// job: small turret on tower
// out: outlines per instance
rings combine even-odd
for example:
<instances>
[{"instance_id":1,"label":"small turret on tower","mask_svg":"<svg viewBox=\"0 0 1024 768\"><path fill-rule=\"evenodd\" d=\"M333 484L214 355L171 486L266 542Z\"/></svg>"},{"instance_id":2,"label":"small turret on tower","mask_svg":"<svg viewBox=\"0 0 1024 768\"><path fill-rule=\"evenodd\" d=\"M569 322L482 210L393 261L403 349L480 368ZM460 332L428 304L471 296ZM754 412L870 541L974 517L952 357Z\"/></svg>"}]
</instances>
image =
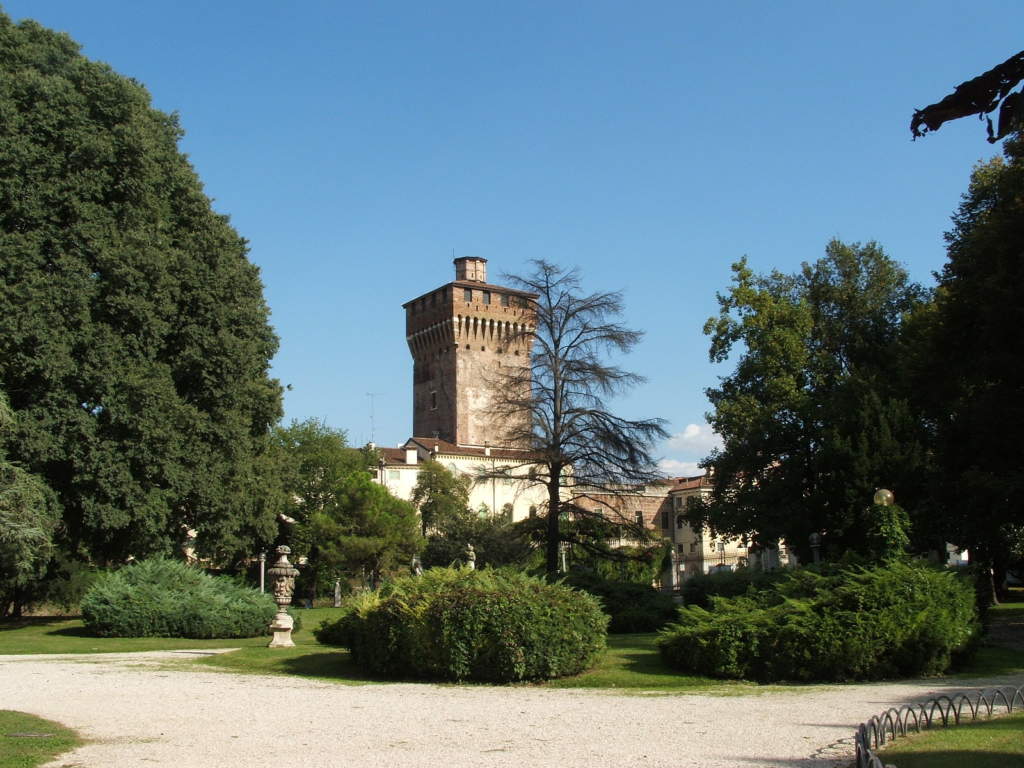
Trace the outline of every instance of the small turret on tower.
<instances>
[{"instance_id":1,"label":"small turret on tower","mask_svg":"<svg viewBox=\"0 0 1024 768\"><path fill-rule=\"evenodd\" d=\"M479 257L459 257L454 260L456 274L455 281L469 281L486 283L486 266L487 260Z\"/></svg>"}]
</instances>

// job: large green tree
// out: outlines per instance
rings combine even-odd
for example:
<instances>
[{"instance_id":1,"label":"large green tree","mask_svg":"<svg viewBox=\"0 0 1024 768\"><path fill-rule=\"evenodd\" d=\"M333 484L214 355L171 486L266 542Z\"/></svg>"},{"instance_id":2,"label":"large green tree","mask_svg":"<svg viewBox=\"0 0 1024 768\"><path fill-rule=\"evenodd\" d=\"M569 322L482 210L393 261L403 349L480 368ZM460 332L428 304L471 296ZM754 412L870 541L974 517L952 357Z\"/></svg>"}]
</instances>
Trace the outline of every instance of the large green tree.
<instances>
[{"instance_id":1,"label":"large green tree","mask_svg":"<svg viewBox=\"0 0 1024 768\"><path fill-rule=\"evenodd\" d=\"M925 364L921 366L917 391L931 416L935 430L938 471L934 485L939 501L936 511L948 540L970 549L973 558L995 568L998 578L1012 559L1024 556L1024 462L1019 443L1024 430L1024 231L1024 142L1018 135L1004 144L1004 155L977 167L947 236L948 260L941 273L935 311L930 319Z\"/></svg>"},{"instance_id":2,"label":"large green tree","mask_svg":"<svg viewBox=\"0 0 1024 768\"><path fill-rule=\"evenodd\" d=\"M311 516L310 526L319 548L319 557L325 568L351 576L364 575L374 586L387 573L410 564L412 556L422 549L423 544L415 509L410 503L392 496L385 487L373 481L367 471L351 473L336 489L336 503Z\"/></svg>"},{"instance_id":3,"label":"large green tree","mask_svg":"<svg viewBox=\"0 0 1024 768\"><path fill-rule=\"evenodd\" d=\"M431 528L440 528L452 520L461 518L468 511L471 480L469 477L455 474L436 461L428 460L423 465L418 475L411 499L419 512L424 537Z\"/></svg>"},{"instance_id":4,"label":"large green tree","mask_svg":"<svg viewBox=\"0 0 1024 768\"><path fill-rule=\"evenodd\" d=\"M927 463L920 423L909 403L898 351L903 318L921 305L925 294L876 244L847 244L832 240L823 258L792 274L756 275L743 259L733 267L734 283L727 293L719 295L720 314L706 323L705 331L711 338L710 360L722 363L738 350L735 370L707 393L713 407L708 419L724 444L704 462L714 475L711 502L694 508L693 521L732 536L752 535L763 543L784 539L806 557L811 532L823 533L831 551L868 550L869 508L875 488L889 486L906 507L922 494L921 469Z\"/></svg>"},{"instance_id":5,"label":"large green tree","mask_svg":"<svg viewBox=\"0 0 1024 768\"><path fill-rule=\"evenodd\" d=\"M193 530L199 554L222 557L247 550L272 535L274 512L264 501L262 473L268 429L280 416L280 386L267 373L276 346L257 268L247 260L247 244L210 203L195 172L176 145L182 134L176 118L151 108L149 95L140 84L82 56L72 39L28 21L16 24L0 13L0 385L7 391L15 416L10 455L57 493L63 512L64 545L101 562L175 550Z\"/></svg>"}]
</instances>

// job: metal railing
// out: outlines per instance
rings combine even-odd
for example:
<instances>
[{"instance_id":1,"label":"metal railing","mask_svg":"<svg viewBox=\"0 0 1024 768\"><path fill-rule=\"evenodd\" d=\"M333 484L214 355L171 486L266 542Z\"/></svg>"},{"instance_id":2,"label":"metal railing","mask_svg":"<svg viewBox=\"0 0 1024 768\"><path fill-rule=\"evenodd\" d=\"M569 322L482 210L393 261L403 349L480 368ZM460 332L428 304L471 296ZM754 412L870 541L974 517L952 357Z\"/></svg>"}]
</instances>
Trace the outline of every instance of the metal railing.
<instances>
[{"instance_id":1,"label":"metal railing","mask_svg":"<svg viewBox=\"0 0 1024 768\"><path fill-rule=\"evenodd\" d=\"M977 720L980 714L991 717L995 714L1011 714L1015 707L1024 711L1024 687L1013 689L985 689L974 692L940 696L922 703L893 708L859 725L855 734L856 768L895 768L882 762L874 751L899 736L906 736L909 731L917 732L937 726L948 727L951 723L959 726L967 711L971 721ZM1006 712L996 712L996 707L1000 703Z\"/></svg>"}]
</instances>

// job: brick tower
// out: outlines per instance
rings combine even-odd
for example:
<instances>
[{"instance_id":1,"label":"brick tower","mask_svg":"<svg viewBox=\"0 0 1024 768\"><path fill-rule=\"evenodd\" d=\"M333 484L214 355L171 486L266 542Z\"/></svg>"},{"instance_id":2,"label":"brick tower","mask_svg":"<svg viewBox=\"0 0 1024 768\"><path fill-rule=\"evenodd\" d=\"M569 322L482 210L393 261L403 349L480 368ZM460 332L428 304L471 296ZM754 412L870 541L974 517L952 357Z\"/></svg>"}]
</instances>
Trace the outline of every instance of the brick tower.
<instances>
[{"instance_id":1,"label":"brick tower","mask_svg":"<svg viewBox=\"0 0 1024 768\"><path fill-rule=\"evenodd\" d=\"M534 323L533 301L537 295L486 283L486 258L464 257L455 259L455 280L405 303L407 340L414 362L413 387L413 435L419 437L436 437L460 446L526 447L510 445L507 423L499 423L493 416L494 389L502 366L526 366L529 362L529 333Z\"/></svg>"}]
</instances>

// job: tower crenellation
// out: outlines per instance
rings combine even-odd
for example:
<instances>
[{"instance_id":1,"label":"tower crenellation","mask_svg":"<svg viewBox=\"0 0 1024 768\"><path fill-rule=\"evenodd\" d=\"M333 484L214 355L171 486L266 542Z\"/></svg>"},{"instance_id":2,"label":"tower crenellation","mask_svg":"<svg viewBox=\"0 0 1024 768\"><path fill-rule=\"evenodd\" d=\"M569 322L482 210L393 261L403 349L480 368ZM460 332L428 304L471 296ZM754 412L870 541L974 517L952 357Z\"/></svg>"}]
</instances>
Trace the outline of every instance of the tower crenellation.
<instances>
[{"instance_id":1,"label":"tower crenellation","mask_svg":"<svg viewBox=\"0 0 1024 768\"><path fill-rule=\"evenodd\" d=\"M536 295L486 282L486 260L475 256L454 259L456 280L402 305L406 312L406 336L414 362L413 385L413 434L422 437L436 437L463 446L509 446L508 425L496 423L493 414L495 372L504 365L528 365Z\"/></svg>"}]
</instances>

